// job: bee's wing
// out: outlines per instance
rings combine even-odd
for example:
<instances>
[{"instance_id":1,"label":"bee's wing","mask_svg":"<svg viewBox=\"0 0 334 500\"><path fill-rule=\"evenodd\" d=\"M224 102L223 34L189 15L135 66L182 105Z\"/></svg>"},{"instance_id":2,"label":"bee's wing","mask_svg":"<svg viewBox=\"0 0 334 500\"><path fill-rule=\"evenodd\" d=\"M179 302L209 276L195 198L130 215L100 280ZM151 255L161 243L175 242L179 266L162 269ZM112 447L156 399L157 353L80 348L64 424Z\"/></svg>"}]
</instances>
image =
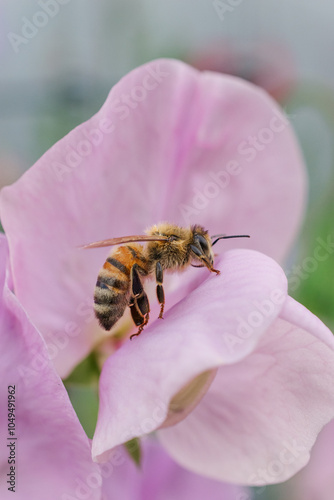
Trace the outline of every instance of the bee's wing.
<instances>
[{"instance_id":1,"label":"bee's wing","mask_svg":"<svg viewBox=\"0 0 334 500\"><path fill-rule=\"evenodd\" d=\"M87 249L124 244L132 242L139 242L144 241L142 242L153 241L167 241L169 237L163 236L155 235L134 235L132 236L127 236L114 238L95 242L85 245L79 248Z\"/></svg>"}]
</instances>

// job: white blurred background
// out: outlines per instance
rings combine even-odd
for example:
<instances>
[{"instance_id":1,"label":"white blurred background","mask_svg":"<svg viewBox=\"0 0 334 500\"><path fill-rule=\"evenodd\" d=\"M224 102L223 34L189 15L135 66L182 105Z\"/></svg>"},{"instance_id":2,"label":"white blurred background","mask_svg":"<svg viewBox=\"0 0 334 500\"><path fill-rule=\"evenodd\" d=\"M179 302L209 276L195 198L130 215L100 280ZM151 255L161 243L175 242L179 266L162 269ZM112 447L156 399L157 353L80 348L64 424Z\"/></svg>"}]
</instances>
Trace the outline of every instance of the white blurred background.
<instances>
[{"instance_id":1,"label":"white blurred background","mask_svg":"<svg viewBox=\"0 0 334 500\"><path fill-rule=\"evenodd\" d=\"M196 63L196 58L201 57L201 65L205 68L205 57L212 69L238 73L261 84L260 65L267 66L266 80L271 79L270 87L280 87L275 96L282 102L296 83L318 84L332 90L334 83L333 51L334 47L334 6L332 0L170 0L166 1L146 0L0 0L0 65L0 165L3 170L7 161L13 170L16 162L21 169L29 167L47 148L74 126L90 116L99 108L111 87L119 78L137 65L157 57L176 57ZM307 133L307 124L315 135L323 127L324 137L319 138L326 146L321 155L325 170L331 162L331 143L326 126L326 116L315 109L313 113L304 109L302 120L295 116L297 124Z\"/></svg>"}]
</instances>

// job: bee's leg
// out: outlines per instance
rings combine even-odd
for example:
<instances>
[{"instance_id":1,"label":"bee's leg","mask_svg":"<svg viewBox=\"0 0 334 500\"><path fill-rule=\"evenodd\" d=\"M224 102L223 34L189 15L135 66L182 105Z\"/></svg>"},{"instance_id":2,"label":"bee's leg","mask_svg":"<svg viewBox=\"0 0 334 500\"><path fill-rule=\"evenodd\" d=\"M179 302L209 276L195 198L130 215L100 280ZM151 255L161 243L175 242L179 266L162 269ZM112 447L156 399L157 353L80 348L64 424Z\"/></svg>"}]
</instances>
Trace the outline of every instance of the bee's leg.
<instances>
[{"instance_id":1,"label":"bee's leg","mask_svg":"<svg viewBox=\"0 0 334 500\"><path fill-rule=\"evenodd\" d=\"M165 304L164 290L162 285L163 281L163 270L160 262L157 262L155 272L156 276L156 280L157 286L156 290L158 301L160 305L160 309L159 318L163 319L164 306Z\"/></svg>"},{"instance_id":2,"label":"bee's leg","mask_svg":"<svg viewBox=\"0 0 334 500\"><path fill-rule=\"evenodd\" d=\"M148 322L149 318L149 312L144 315L139 311L139 307L137 301L132 297L129 304L132 317L133 320L137 327L138 325L139 327L137 333L133 334L130 336L130 340L134 337L140 335L144 327Z\"/></svg>"},{"instance_id":3,"label":"bee's leg","mask_svg":"<svg viewBox=\"0 0 334 500\"><path fill-rule=\"evenodd\" d=\"M144 327L148 323L149 317L149 311L150 311L148 298L144 290L137 270L138 266L134 264L131 270L131 292L129 304L130 309L133 320L136 326L139 326L138 332L130 336L130 339L140 334Z\"/></svg>"},{"instance_id":4,"label":"bee's leg","mask_svg":"<svg viewBox=\"0 0 334 500\"><path fill-rule=\"evenodd\" d=\"M211 263L203 259L203 261L206 267L212 272L216 273L216 275L219 275L220 274L220 270L214 269Z\"/></svg>"}]
</instances>

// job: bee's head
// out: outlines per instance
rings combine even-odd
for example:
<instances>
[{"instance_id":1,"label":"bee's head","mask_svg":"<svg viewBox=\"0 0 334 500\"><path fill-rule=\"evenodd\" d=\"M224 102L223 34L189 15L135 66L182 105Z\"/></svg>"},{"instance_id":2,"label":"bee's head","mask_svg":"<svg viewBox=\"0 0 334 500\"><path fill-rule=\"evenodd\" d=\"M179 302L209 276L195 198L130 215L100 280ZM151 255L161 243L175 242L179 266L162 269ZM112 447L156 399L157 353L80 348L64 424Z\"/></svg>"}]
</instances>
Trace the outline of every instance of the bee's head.
<instances>
[{"instance_id":1,"label":"bee's head","mask_svg":"<svg viewBox=\"0 0 334 500\"><path fill-rule=\"evenodd\" d=\"M203 265L213 266L214 255L212 250L212 246L211 239L206 230L201 226L196 225L191 227L192 235L192 239L190 245L190 251L192 256L194 260L199 261L200 265L193 265L196 267L203 267Z\"/></svg>"},{"instance_id":2,"label":"bee's head","mask_svg":"<svg viewBox=\"0 0 334 500\"><path fill-rule=\"evenodd\" d=\"M209 236L207 231L201 226L196 225L191 227L192 235L192 241L190 244L190 249L192 257L196 260L201 262L199 265L195 264L191 264L195 267L200 267L207 266L211 271L212 269L214 258L212 247L221 239L250 237L247 235L239 235L227 236L223 234L219 235Z\"/></svg>"}]
</instances>

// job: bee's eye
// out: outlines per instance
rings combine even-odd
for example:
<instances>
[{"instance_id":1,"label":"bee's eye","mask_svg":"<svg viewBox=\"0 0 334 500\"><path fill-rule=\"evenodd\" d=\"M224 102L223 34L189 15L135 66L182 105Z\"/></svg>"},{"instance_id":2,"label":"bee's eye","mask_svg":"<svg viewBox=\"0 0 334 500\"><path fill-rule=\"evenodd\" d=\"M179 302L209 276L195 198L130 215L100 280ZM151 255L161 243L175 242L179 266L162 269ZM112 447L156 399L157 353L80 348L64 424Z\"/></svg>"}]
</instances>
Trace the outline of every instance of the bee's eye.
<instances>
[{"instance_id":1,"label":"bee's eye","mask_svg":"<svg viewBox=\"0 0 334 500\"><path fill-rule=\"evenodd\" d=\"M209 252L209 248L207 240L201 235L197 235L197 240L203 252L207 254Z\"/></svg>"}]
</instances>

